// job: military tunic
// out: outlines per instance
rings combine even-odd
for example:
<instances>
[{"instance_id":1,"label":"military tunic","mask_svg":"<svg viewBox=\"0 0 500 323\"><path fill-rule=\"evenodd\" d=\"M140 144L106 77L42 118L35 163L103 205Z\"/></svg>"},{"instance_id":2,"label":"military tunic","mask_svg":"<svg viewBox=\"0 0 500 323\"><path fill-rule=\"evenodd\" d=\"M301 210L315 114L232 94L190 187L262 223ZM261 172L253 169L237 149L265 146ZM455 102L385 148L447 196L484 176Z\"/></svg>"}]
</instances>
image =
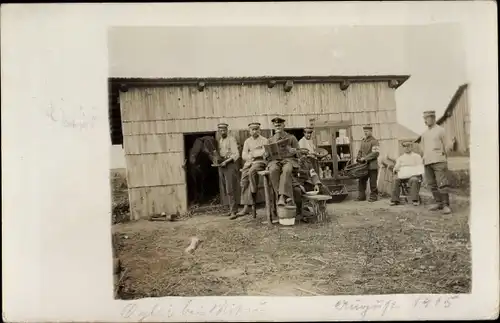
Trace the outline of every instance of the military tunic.
<instances>
[{"instance_id":1,"label":"military tunic","mask_svg":"<svg viewBox=\"0 0 500 323\"><path fill-rule=\"evenodd\" d=\"M293 198L293 187L292 182L294 169L298 169L299 167L298 159L296 157L296 152L290 151L290 148L299 149L298 141L295 136L284 131L274 135L269 139L269 143L275 143L287 139L289 141L280 148L280 153L285 157L279 160L276 159L269 162L268 167L270 174L270 178L273 189L276 194L283 195L290 198Z\"/></svg>"},{"instance_id":2,"label":"military tunic","mask_svg":"<svg viewBox=\"0 0 500 323\"><path fill-rule=\"evenodd\" d=\"M357 155L357 159L364 158L368 164L369 170L368 175L358 180L358 200L366 200L366 192L367 182L369 182L370 190L370 200L376 200L378 193L377 187L378 169L379 143L373 136L363 138L360 149Z\"/></svg>"},{"instance_id":3,"label":"military tunic","mask_svg":"<svg viewBox=\"0 0 500 323\"><path fill-rule=\"evenodd\" d=\"M421 137L421 146L423 153L423 158L425 170L425 178L428 185L439 208L450 205L448 190L449 186L448 173L448 167L446 149L450 144L446 135L444 128L436 124L424 132Z\"/></svg>"}]
</instances>

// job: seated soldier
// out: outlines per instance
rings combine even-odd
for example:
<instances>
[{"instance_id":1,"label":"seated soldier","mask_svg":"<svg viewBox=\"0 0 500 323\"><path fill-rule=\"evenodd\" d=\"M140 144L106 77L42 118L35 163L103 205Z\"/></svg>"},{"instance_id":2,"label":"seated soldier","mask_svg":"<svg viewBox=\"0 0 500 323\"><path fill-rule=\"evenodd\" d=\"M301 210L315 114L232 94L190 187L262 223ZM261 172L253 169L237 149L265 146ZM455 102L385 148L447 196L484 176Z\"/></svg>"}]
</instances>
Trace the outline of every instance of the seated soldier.
<instances>
[{"instance_id":1,"label":"seated soldier","mask_svg":"<svg viewBox=\"0 0 500 323\"><path fill-rule=\"evenodd\" d=\"M394 183L390 206L398 205L400 203L401 181L408 181L410 192L410 197L412 202L415 206L419 205L419 192L420 184L424 170L422 157L418 154L412 151L412 142L403 142L404 154L397 158L393 171L397 176Z\"/></svg>"},{"instance_id":2,"label":"seated soldier","mask_svg":"<svg viewBox=\"0 0 500 323\"><path fill-rule=\"evenodd\" d=\"M284 127L285 119L278 117L271 120L275 129L275 133L269 140L269 144L278 144L280 155L281 157L268 156L266 153L266 157L271 157L268 166L270 179L274 192L279 196L277 204L279 206L294 206L292 179L292 174L294 170L300 168L296 157L299 147L296 137L284 131Z\"/></svg>"},{"instance_id":3,"label":"seated soldier","mask_svg":"<svg viewBox=\"0 0 500 323\"><path fill-rule=\"evenodd\" d=\"M299 169L294 173L293 180L293 184L294 200L297 207L297 218L304 220L302 217L302 195L309 191L317 191L323 195L331 195L331 193L326 186L322 184L319 177L314 168L313 158L311 156L304 155L299 158Z\"/></svg>"},{"instance_id":4,"label":"seated soldier","mask_svg":"<svg viewBox=\"0 0 500 323\"><path fill-rule=\"evenodd\" d=\"M241 203L244 207L234 218L248 214L251 206L255 206L255 200L258 189L258 185L259 177L258 172L264 170L267 165L263 157L265 152L264 147L268 142L268 139L260 135L260 123L249 123L250 137L245 140L242 151L242 158L245 162L245 163L242 169L241 181L240 183L242 188L241 197Z\"/></svg>"},{"instance_id":5,"label":"seated soldier","mask_svg":"<svg viewBox=\"0 0 500 323\"><path fill-rule=\"evenodd\" d=\"M314 129L312 129L314 128L309 126L304 128L304 137L299 140L299 149L303 149L308 151L309 157L313 158L308 160L313 163L313 166L317 173L319 171L319 167L317 159L319 155L316 150L316 147L312 138Z\"/></svg>"}]
</instances>

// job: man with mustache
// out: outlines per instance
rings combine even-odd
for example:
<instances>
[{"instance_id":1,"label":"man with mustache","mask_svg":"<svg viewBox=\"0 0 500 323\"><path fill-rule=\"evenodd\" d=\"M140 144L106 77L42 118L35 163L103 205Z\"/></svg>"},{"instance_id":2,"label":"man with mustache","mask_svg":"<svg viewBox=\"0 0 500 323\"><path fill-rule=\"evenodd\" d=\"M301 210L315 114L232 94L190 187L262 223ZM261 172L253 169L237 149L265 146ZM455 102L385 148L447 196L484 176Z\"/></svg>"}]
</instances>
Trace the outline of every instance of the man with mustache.
<instances>
[{"instance_id":1,"label":"man with mustache","mask_svg":"<svg viewBox=\"0 0 500 323\"><path fill-rule=\"evenodd\" d=\"M425 178L427 183L430 188L436 203L430 207L431 211L441 210L442 214L447 214L451 213L449 195L448 191L449 187L448 172L447 151L451 150L453 145L447 136L445 130L441 126L437 125L436 120L435 111L424 111L424 121L428 129L421 135L421 145L423 153L423 157L425 172Z\"/></svg>"},{"instance_id":2,"label":"man with mustache","mask_svg":"<svg viewBox=\"0 0 500 323\"><path fill-rule=\"evenodd\" d=\"M275 193L279 196L277 204L279 206L295 206L293 190L292 178L294 170L299 168L298 160L296 157L299 147L298 141L295 136L284 131L285 121L282 117L276 117L271 120L275 129L275 133L269 140L269 144L277 144L280 154L280 158L273 157L268 166L272 186Z\"/></svg>"},{"instance_id":3,"label":"man with mustache","mask_svg":"<svg viewBox=\"0 0 500 323\"><path fill-rule=\"evenodd\" d=\"M223 161L218 165L227 196L229 200L229 216L234 216L237 210L236 200L234 194L238 184L238 166L236 162L239 158L238 145L236 139L232 136L228 135L228 124L224 123L220 123L218 126L218 131L220 136L219 143L219 154Z\"/></svg>"},{"instance_id":4,"label":"man with mustache","mask_svg":"<svg viewBox=\"0 0 500 323\"><path fill-rule=\"evenodd\" d=\"M235 215L230 217L230 219L236 219L237 217L247 215L250 211L250 207L254 213L255 211L255 201L258 188L259 175L258 174L259 171L265 170L267 163L264 159L265 150L263 146L268 144L268 139L264 137L260 134L260 128L261 124L257 122L253 122L248 125L250 133L250 137L245 140L242 151L242 158L245 162L245 163L242 169L242 174L240 184L242 189L241 196L241 203L245 208Z\"/></svg>"}]
</instances>

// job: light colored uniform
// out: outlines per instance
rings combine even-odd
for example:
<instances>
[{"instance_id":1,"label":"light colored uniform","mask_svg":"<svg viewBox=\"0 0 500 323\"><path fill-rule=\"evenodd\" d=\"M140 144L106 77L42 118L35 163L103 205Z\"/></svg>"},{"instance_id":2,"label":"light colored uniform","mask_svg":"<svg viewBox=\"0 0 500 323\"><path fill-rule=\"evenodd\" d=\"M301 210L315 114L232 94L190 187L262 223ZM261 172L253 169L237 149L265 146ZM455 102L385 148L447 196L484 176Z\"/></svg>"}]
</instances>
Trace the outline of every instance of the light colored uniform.
<instances>
[{"instance_id":1,"label":"light colored uniform","mask_svg":"<svg viewBox=\"0 0 500 323\"><path fill-rule=\"evenodd\" d=\"M265 170L267 164L263 162L263 158L265 150L263 146L268 144L268 139L260 135L256 138L250 137L245 140L242 152L242 158L245 162L242 172L240 184L242 188L241 197L241 205L253 205L255 201L253 201L252 195L258 192L258 184L259 178L258 171Z\"/></svg>"},{"instance_id":2,"label":"light colored uniform","mask_svg":"<svg viewBox=\"0 0 500 323\"><path fill-rule=\"evenodd\" d=\"M449 186L447 157L446 152L446 148L449 143L444 128L436 124L428 129L421 135L421 148L423 152L423 160L425 167L425 178L428 186L429 186L434 198L439 206L449 206L449 196L447 191Z\"/></svg>"},{"instance_id":3,"label":"light colored uniform","mask_svg":"<svg viewBox=\"0 0 500 323\"><path fill-rule=\"evenodd\" d=\"M228 197L229 201L230 212L233 213L237 211L236 200L234 194L238 184L238 166L236 162L239 158L238 144L235 138L229 135L225 138L220 137L219 144L219 153L223 160L230 158L234 159L224 167L220 167L220 173L222 177L222 182L224 183L225 191Z\"/></svg>"},{"instance_id":4,"label":"light colored uniform","mask_svg":"<svg viewBox=\"0 0 500 323\"><path fill-rule=\"evenodd\" d=\"M403 168L408 167L413 167L423 165L422 157L419 154L412 152L406 153L397 158L394 168L395 171L399 171ZM410 190L410 197L413 202L419 202L419 192L421 179L422 175L411 176L411 177L407 179ZM391 201L395 202L399 202L399 200L401 189L401 184L402 180L400 178L396 178L393 185L393 190L392 194Z\"/></svg>"},{"instance_id":5,"label":"light colored uniform","mask_svg":"<svg viewBox=\"0 0 500 323\"><path fill-rule=\"evenodd\" d=\"M299 147L303 149L307 149L310 151L308 152L314 153L316 150L316 148L314 144L313 139L308 140L304 137L299 140Z\"/></svg>"}]
</instances>

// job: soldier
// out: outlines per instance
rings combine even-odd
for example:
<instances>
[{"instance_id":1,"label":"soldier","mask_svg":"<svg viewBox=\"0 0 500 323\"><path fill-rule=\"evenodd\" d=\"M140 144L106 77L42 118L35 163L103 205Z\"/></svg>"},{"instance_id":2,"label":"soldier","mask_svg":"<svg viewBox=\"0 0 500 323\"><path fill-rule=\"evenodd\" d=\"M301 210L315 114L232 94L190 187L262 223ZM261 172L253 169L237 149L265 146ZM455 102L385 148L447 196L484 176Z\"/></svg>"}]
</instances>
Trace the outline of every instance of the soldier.
<instances>
[{"instance_id":1,"label":"soldier","mask_svg":"<svg viewBox=\"0 0 500 323\"><path fill-rule=\"evenodd\" d=\"M422 175L421 169L419 170L419 165L423 170L423 164L422 157L418 154L412 151L412 141L405 141L401 144L404 148L404 154L398 157L394 166L393 171L394 174L398 174L403 169L407 170L405 179L409 186L411 200L414 206L418 206L420 203L419 192ZM390 205L398 205L400 202L401 184L403 180L398 176L394 179L393 188ZM411 172L407 173L410 168Z\"/></svg>"},{"instance_id":2,"label":"soldier","mask_svg":"<svg viewBox=\"0 0 500 323\"><path fill-rule=\"evenodd\" d=\"M297 218L302 220L306 223L307 219L303 217L302 210L302 195L308 191L317 191L321 194L326 195L331 195L331 193L327 187L322 184L317 173L314 168L314 164L312 159L310 155L302 155L299 159L299 169L294 173L293 180L294 199L297 206Z\"/></svg>"},{"instance_id":3,"label":"soldier","mask_svg":"<svg viewBox=\"0 0 500 323\"><path fill-rule=\"evenodd\" d=\"M269 140L269 144L277 143L283 157L279 159L274 158L269 162L268 167L270 174L270 179L274 192L279 196L277 205L282 206L286 205L290 206L294 206L292 179L294 169L300 168L296 157L299 147L296 137L284 131L285 120L280 117L276 117L271 120L276 132Z\"/></svg>"},{"instance_id":4,"label":"soldier","mask_svg":"<svg viewBox=\"0 0 500 323\"><path fill-rule=\"evenodd\" d=\"M240 212L230 218L231 219L246 215L250 212L250 207L252 207L252 211L255 211L255 201L258 188L258 182L259 178L258 171L265 170L267 164L263 157L265 152L264 145L268 145L268 139L260 135L260 123L255 122L249 124L250 137L245 140L242 152L242 158L245 162L245 163L242 169L242 175L240 184L242 188L241 197L241 204L245 206Z\"/></svg>"},{"instance_id":5,"label":"soldier","mask_svg":"<svg viewBox=\"0 0 500 323\"><path fill-rule=\"evenodd\" d=\"M304 137L300 139L299 143L299 147L303 149L308 149L309 153L315 155L316 153L316 148L312 139L313 129L312 127L307 127L305 128L304 129Z\"/></svg>"},{"instance_id":6,"label":"soldier","mask_svg":"<svg viewBox=\"0 0 500 323\"><path fill-rule=\"evenodd\" d=\"M365 136L362 141L360 149L358 152L356 161L359 163L368 163L369 171L368 176L358 179L358 201L366 201L366 191L367 181L369 181L370 191L370 196L369 201L373 202L377 200L378 192L377 187L378 167L379 145L378 140L373 137L372 132L373 128L370 126L364 126L363 128Z\"/></svg>"},{"instance_id":7,"label":"soldier","mask_svg":"<svg viewBox=\"0 0 500 323\"><path fill-rule=\"evenodd\" d=\"M436 120L435 111L424 111L424 121L428 128L421 136L421 147L423 154L426 181L430 188L436 203L429 208L433 211L440 210L445 214L451 213L448 189L449 185L448 180L448 173L447 152L451 147L451 143L447 137L444 128L436 124Z\"/></svg>"},{"instance_id":8,"label":"soldier","mask_svg":"<svg viewBox=\"0 0 500 323\"><path fill-rule=\"evenodd\" d=\"M220 135L219 144L219 154L223 161L219 164L220 174L222 176L222 180L224 184L225 190L229 200L229 216L234 216L237 210L236 200L234 194L238 184L238 166L236 162L239 158L238 144L234 137L228 135L228 124L224 123L220 123L218 126L218 131Z\"/></svg>"}]
</instances>

